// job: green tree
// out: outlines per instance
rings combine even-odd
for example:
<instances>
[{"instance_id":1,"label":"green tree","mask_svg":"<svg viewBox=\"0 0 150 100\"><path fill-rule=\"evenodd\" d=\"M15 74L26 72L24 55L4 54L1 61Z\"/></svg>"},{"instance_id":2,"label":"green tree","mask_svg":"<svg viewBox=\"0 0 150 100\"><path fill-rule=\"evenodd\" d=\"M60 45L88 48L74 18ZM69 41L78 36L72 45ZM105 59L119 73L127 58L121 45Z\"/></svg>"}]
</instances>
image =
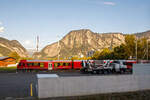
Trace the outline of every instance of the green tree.
<instances>
[{"instance_id":1,"label":"green tree","mask_svg":"<svg viewBox=\"0 0 150 100\"><path fill-rule=\"evenodd\" d=\"M107 48L103 49L104 50L100 53L101 57L100 55L99 59L110 59L110 57L111 51Z\"/></svg>"},{"instance_id":2,"label":"green tree","mask_svg":"<svg viewBox=\"0 0 150 100\"><path fill-rule=\"evenodd\" d=\"M136 55L136 51L135 53L136 47L136 39L135 35L126 35L125 38L125 51L126 59L129 59L126 57L131 57L129 56L135 57Z\"/></svg>"},{"instance_id":3,"label":"green tree","mask_svg":"<svg viewBox=\"0 0 150 100\"><path fill-rule=\"evenodd\" d=\"M121 45L114 48L113 55L113 59L128 59L129 57L130 56L126 55L126 48L124 47L127 47L123 44L121 44Z\"/></svg>"},{"instance_id":4,"label":"green tree","mask_svg":"<svg viewBox=\"0 0 150 100\"><path fill-rule=\"evenodd\" d=\"M132 57L136 57L136 44L137 46L137 59L146 59L147 57L147 38L141 38L136 40L136 36L134 35L126 35L125 38L125 43L120 45L121 46L118 46L112 49L114 50L112 51L107 48L103 49L100 53L100 51L95 52L92 58L93 59L98 59L102 60L107 59L129 59L130 57L134 58ZM148 47L149 53L150 51L150 45L148 45ZM149 54L149 59L150 57L150 53Z\"/></svg>"},{"instance_id":5,"label":"green tree","mask_svg":"<svg viewBox=\"0 0 150 100\"><path fill-rule=\"evenodd\" d=\"M147 49L147 39L145 38L140 38L142 39L138 39L137 44L137 55L138 59L146 59Z\"/></svg>"},{"instance_id":6,"label":"green tree","mask_svg":"<svg viewBox=\"0 0 150 100\"><path fill-rule=\"evenodd\" d=\"M99 59L100 53L101 52L97 51L93 54L92 59Z\"/></svg>"},{"instance_id":7,"label":"green tree","mask_svg":"<svg viewBox=\"0 0 150 100\"><path fill-rule=\"evenodd\" d=\"M93 59L97 59L101 60L106 59L110 59L111 58L111 54L112 52L107 48L103 49L101 52L97 51L95 52L92 58Z\"/></svg>"}]
</instances>

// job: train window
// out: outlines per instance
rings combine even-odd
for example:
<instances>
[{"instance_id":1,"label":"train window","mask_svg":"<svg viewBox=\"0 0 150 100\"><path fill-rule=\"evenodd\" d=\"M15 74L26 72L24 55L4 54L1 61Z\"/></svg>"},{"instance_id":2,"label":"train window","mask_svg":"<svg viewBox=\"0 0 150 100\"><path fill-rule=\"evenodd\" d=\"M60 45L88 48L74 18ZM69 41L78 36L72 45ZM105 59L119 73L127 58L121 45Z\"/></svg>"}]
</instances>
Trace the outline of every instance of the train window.
<instances>
[{"instance_id":1,"label":"train window","mask_svg":"<svg viewBox=\"0 0 150 100\"><path fill-rule=\"evenodd\" d=\"M66 63L63 63L63 66L66 66Z\"/></svg>"},{"instance_id":2,"label":"train window","mask_svg":"<svg viewBox=\"0 0 150 100\"><path fill-rule=\"evenodd\" d=\"M29 66L29 63L27 63L27 66Z\"/></svg>"},{"instance_id":3,"label":"train window","mask_svg":"<svg viewBox=\"0 0 150 100\"><path fill-rule=\"evenodd\" d=\"M25 66L25 63L22 63L22 66Z\"/></svg>"},{"instance_id":4,"label":"train window","mask_svg":"<svg viewBox=\"0 0 150 100\"><path fill-rule=\"evenodd\" d=\"M72 65L70 64L72 63L68 63L68 66Z\"/></svg>"},{"instance_id":5,"label":"train window","mask_svg":"<svg viewBox=\"0 0 150 100\"><path fill-rule=\"evenodd\" d=\"M19 66L25 66L25 63L19 63Z\"/></svg>"},{"instance_id":6,"label":"train window","mask_svg":"<svg viewBox=\"0 0 150 100\"><path fill-rule=\"evenodd\" d=\"M27 63L27 66L33 66L33 63Z\"/></svg>"},{"instance_id":7,"label":"train window","mask_svg":"<svg viewBox=\"0 0 150 100\"><path fill-rule=\"evenodd\" d=\"M21 64L23 63L19 63L19 66L23 65Z\"/></svg>"},{"instance_id":8,"label":"train window","mask_svg":"<svg viewBox=\"0 0 150 100\"><path fill-rule=\"evenodd\" d=\"M40 64L38 63L33 63L33 66L38 66Z\"/></svg>"},{"instance_id":9,"label":"train window","mask_svg":"<svg viewBox=\"0 0 150 100\"><path fill-rule=\"evenodd\" d=\"M60 63L58 63L57 66L58 68L60 65Z\"/></svg>"},{"instance_id":10,"label":"train window","mask_svg":"<svg viewBox=\"0 0 150 100\"><path fill-rule=\"evenodd\" d=\"M66 63L66 66L70 65L68 64L70 63Z\"/></svg>"},{"instance_id":11,"label":"train window","mask_svg":"<svg viewBox=\"0 0 150 100\"><path fill-rule=\"evenodd\" d=\"M38 66L40 66L40 63L38 63Z\"/></svg>"},{"instance_id":12,"label":"train window","mask_svg":"<svg viewBox=\"0 0 150 100\"><path fill-rule=\"evenodd\" d=\"M44 63L40 63L40 67L44 67Z\"/></svg>"},{"instance_id":13,"label":"train window","mask_svg":"<svg viewBox=\"0 0 150 100\"><path fill-rule=\"evenodd\" d=\"M54 67L57 67L57 63L54 63Z\"/></svg>"},{"instance_id":14,"label":"train window","mask_svg":"<svg viewBox=\"0 0 150 100\"><path fill-rule=\"evenodd\" d=\"M60 66L63 66L63 63L60 63Z\"/></svg>"}]
</instances>

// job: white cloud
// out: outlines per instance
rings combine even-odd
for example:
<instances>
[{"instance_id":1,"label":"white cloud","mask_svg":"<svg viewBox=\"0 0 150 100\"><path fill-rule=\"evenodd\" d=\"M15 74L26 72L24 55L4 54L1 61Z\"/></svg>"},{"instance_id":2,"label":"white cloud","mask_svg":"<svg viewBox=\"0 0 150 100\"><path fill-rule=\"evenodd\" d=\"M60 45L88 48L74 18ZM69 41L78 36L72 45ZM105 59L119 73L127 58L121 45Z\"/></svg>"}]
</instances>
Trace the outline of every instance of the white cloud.
<instances>
[{"instance_id":1,"label":"white cloud","mask_svg":"<svg viewBox=\"0 0 150 100\"><path fill-rule=\"evenodd\" d=\"M103 2L104 5L108 5L115 6L117 4L114 2Z\"/></svg>"},{"instance_id":2,"label":"white cloud","mask_svg":"<svg viewBox=\"0 0 150 100\"><path fill-rule=\"evenodd\" d=\"M25 48L28 49L34 49L36 47L35 42L32 41L34 40L24 39L21 41L20 41Z\"/></svg>"},{"instance_id":3,"label":"white cloud","mask_svg":"<svg viewBox=\"0 0 150 100\"><path fill-rule=\"evenodd\" d=\"M30 45L31 43L31 41L29 40L27 40L25 41L24 42L25 45Z\"/></svg>"},{"instance_id":4,"label":"white cloud","mask_svg":"<svg viewBox=\"0 0 150 100\"><path fill-rule=\"evenodd\" d=\"M0 33L3 32L4 32L4 27L0 27Z\"/></svg>"},{"instance_id":5,"label":"white cloud","mask_svg":"<svg viewBox=\"0 0 150 100\"><path fill-rule=\"evenodd\" d=\"M1 21L0 23L0 33L4 32L4 27L2 25L1 27L2 23Z\"/></svg>"}]
</instances>

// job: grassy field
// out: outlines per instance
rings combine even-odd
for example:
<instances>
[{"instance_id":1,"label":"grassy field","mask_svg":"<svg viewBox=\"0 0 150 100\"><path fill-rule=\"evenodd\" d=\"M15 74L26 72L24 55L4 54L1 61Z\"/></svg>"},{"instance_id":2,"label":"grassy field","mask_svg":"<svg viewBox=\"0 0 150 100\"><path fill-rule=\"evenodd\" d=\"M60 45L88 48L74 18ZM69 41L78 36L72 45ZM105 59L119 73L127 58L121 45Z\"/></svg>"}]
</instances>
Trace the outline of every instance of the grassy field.
<instances>
[{"instance_id":1,"label":"grassy field","mask_svg":"<svg viewBox=\"0 0 150 100\"><path fill-rule=\"evenodd\" d=\"M0 72L16 72L16 66L12 66L14 67L0 67Z\"/></svg>"}]
</instances>

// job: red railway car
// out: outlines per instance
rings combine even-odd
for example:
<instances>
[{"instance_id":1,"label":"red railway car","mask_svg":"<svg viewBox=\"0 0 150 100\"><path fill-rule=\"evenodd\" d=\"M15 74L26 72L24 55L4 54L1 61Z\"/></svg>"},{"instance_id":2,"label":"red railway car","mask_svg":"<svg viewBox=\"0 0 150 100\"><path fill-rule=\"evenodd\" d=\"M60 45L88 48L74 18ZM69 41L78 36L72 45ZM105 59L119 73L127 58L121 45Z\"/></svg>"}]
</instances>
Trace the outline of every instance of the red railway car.
<instances>
[{"instance_id":1,"label":"red railway car","mask_svg":"<svg viewBox=\"0 0 150 100\"><path fill-rule=\"evenodd\" d=\"M51 70L66 69L80 69L82 66L81 62L83 61L77 60L72 60L74 61L70 60L20 60L19 64L17 66L17 70Z\"/></svg>"}]
</instances>

